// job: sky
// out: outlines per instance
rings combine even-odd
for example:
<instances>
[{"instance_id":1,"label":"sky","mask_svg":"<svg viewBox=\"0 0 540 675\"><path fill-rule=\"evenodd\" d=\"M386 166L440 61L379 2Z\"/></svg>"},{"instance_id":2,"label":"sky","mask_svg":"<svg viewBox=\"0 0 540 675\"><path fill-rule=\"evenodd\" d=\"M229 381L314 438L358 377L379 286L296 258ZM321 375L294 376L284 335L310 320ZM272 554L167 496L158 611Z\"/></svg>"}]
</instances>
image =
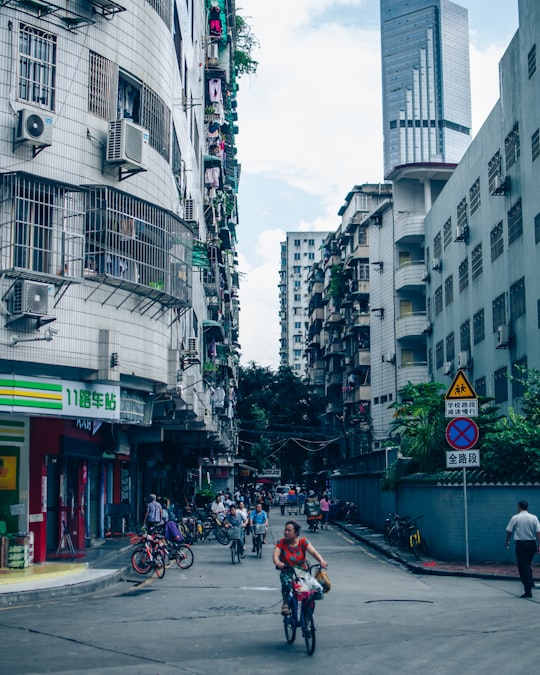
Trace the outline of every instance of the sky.
<instances>
[{"instance_id":1,"label":"sky","mask_svg":"<svg viewBox=\"0 0 540 675\"><path fill-rule=\"evenodd\" d=\"M241 365L253 362L276 369L279 365L279 282L280 244L288 230L336 230L341 221L337 214L352 186L368 182L383 182L383 153L379 18L379 0L236 0L237 13L248 21L260 45L251 55L259 62L256 75L245 75L239 80L237 145L241 172L238 199L239 210L238 245L240 277L240 323ZM469 13L473 138L499 98L498 63L518 26L518 0L459 0Z\"/></svg>"}]
</instances>

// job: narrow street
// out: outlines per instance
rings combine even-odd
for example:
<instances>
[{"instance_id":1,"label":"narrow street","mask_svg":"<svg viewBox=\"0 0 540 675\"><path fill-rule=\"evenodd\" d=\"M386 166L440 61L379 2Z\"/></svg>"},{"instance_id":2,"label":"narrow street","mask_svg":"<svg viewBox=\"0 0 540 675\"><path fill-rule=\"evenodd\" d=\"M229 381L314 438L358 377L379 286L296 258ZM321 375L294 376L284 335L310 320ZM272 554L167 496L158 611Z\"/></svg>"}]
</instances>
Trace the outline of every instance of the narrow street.
<instances>
[{"instance_id":1,"label":"narrow street","mask_svg":"<svg viewBox=\"0 0 540 675\"><path fill-rule=\"evenodd\" d=\"M425 672L447 674L470 672L481 673L534 672L538 655L533 647L540 625L537 601L521 601L519 582L414 575L334 529L312 535L312 541L328 562L333 589L316 607L317 645L314 656L307 657L300 633L292 646L285 642L281 616L278 576L271 563L272 543L281 533L285 520L275 508L271 514L272 530L260 561L247 549L245 560L238 566L232 566L228 547L212 542L194 545L195 565L186 571L171 567L162 580L129 573L124 580L97 594L1 610L0 628L5 646L1 670L14 674L61 673L93 675L104 674L234 673L238 674L303 672L340 674L360 672L373 674Z\"/></svg>"}]
</instances>

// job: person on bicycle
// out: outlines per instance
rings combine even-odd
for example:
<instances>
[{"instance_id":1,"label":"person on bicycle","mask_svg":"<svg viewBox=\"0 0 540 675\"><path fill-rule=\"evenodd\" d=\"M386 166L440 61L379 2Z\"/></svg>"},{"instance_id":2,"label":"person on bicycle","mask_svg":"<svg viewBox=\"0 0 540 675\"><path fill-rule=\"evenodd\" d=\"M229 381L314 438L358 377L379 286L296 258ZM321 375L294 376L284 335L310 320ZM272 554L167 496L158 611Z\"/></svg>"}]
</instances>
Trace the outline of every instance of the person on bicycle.
<instances>
[{"instance_id":1,"label":"person on bicycle","mask_svg":"<svg viewBox=\"0 0 540 675\"><path fill-rule=\"evenodd\" d=\"M280 579L282 586L282 615L289 615L288 599L289 593L292 586L293 572L290 568L299 568L305 570L309 568L306 558L306 552L315 558L322 568L327 568L327 563L306 538L300 536L300 532L301 528L298 522L292 520L288 520L285 525L283 538L277 541L273 554L273 562L275 566L280 572Z\"/></svg>"},{"instance_id":2,"label":"person on bicycle","mask_svg":"<svg viewBox=\"0 0 540 675\"><path fill-rule=\"evenodd\" d=\"M255 507L255 509L251 512L249 521L251 529L253 533L253 539L252 552L255 552L255 530L254 525L265 524L265 533L263 539L263 544L266 544L266 535L268 527L268 517L267 512L263 510L262 505L259 501Z\"/></svg>"},{"instance_id":3,"label":"person on bicycle","mask_svg":"<svg viewBox=\"0 0 540 675\"><path fill-rule=\"evenodd\" d=\"M235 527L244 528L248 521L241 513L237 511L235 504L233 502L230 507L229 513L225 516L224 523L225 528ZM245 531L243 528L242 532L242 536L238 539L238 543L240 558L245 558L244 549L244 541Z\"/></svg>"}]
</instances>

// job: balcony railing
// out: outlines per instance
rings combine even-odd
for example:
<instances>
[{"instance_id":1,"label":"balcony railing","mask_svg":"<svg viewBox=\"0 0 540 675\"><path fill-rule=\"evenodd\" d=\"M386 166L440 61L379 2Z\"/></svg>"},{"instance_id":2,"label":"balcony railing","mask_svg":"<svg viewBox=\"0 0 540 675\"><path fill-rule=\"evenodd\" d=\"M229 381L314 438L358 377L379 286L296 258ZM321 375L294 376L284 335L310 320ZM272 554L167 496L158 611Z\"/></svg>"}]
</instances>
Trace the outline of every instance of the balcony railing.
<instances>
[{"instance_id":1,"label":"balcony railing","mask_svg":"<svg viewBox=\"0 0 540 675\"><path fill-rule=\"evenodd\" d=\"M426 320L426 312L422 311L403 315L397 318L396 323L396 338L399 340L417 336L425 341L424 325Z\"/></svg>"},{"instance_id":2,"label":"balcony railing","mask_svg":"<svg viewBox=\"0 0 540 675\"><path fill-rule=\"evenodd\" d=\"M409 382L415 385L424 383L428 381L427 362L423 361L419 362L413 362L400 365L397 370L397 384L398 390L406 386Z\"/></svg>"},{"instance_id":3,"label":"balcony railing","mask_svg":"<svg viewBox=\"0 0 540 675\"><path fill-rule=\"evenodd\" d=\"M425 214L422 212L397 212L395 215L395 241L401 243L416 242L424 237L424 222Z\"/></svg>"},{"instance_id":4,"label":"balcony railing","mask_svg":"<svg viewBox=\"0 0 540 675\"><path fill-rule=\"evenodd\" d=\"M402 292L409 292L425 286L425 261L412 261L402 265L396 270L395 281L396 290Z\"/></svg>"}]
</instances>

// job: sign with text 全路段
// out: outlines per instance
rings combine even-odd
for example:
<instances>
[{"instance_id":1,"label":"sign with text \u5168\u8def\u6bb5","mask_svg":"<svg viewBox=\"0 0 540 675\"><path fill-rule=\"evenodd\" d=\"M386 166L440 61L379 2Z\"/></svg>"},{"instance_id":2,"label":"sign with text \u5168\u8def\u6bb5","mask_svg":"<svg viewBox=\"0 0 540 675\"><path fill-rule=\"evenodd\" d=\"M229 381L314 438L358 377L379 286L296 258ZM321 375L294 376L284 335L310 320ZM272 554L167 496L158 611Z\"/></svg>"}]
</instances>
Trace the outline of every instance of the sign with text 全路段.
<instances>
[{"instance_id":1,"label":"sign with text \u5168\u8def\u6bb5","mask_svg":"<svg viewBox=\"0 0 540 675\"><path fill-rule=\"evenodd\" d=\"M473 450L461 451L446 451L446 469L459 468L480 467L480 451L472 449Z\"/></svg>"}]
</instances>

